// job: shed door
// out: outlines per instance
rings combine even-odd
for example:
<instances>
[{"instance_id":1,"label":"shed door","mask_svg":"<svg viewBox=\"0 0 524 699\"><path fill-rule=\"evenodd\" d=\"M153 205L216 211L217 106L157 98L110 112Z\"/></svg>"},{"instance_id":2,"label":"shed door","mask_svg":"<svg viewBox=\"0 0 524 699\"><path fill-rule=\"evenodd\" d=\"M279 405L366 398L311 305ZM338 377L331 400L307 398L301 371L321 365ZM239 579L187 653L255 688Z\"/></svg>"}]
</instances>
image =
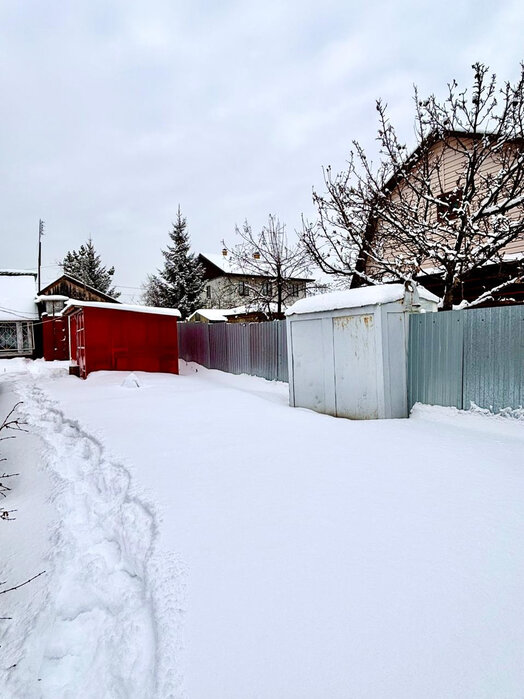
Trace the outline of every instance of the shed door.
<instances>
[{"instance_id":1,"label":"shed door","mask_svg":"<svg viewBox=\"0 0 524 699\"><path fill-rule=\"evenodd\" d=\"M322 320L295 321L291 323L291 327L293 351L292 353L295 406L308 408L322 413L326 412L326 400L323 371L324 362L323 351Z\"/></svg>"},{"instance_id":2,"label":"shed door","mask_svg":"<svg viewBox=\"0 0 524 699\"><path fill-rule=\"evenodd\" d=\"M333 322L336 405L336 416L358 419L372 419L378 417L377 377L376 373L377 362L375 340L374 315L353 315L333 318Z\"/></svg>"}]
</instances>

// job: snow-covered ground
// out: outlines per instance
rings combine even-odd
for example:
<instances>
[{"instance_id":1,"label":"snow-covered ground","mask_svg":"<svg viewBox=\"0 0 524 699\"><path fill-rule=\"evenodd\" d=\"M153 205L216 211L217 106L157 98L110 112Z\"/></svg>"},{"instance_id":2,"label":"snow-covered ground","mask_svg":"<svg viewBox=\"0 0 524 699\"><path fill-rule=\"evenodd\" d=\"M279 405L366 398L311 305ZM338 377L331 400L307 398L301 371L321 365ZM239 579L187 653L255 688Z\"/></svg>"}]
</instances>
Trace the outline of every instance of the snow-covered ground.
<instances>
[{"instance_id":1,"label":"snow-covered ground","mask_svg":"<svg viewBox=\"0 0 524 699\"><path fill-rule=\"evenodd\" d=\"M0 615L14 618L0 622L1 696L11 698L187 697L191 699L360 698L522 697L524 682L524 422L420 405L409 420L353 422L287 406L287 385L183 364L181 376L98 372L84 381L67 375L60 363L0 362L0 416L20 397L29 432L0 445L7 471L21 472L5 505L17 509L15 522L0 522L1 579L12 585L44 569L46 574L19 590L1 596Z\"/></svg>"}]
</instances>

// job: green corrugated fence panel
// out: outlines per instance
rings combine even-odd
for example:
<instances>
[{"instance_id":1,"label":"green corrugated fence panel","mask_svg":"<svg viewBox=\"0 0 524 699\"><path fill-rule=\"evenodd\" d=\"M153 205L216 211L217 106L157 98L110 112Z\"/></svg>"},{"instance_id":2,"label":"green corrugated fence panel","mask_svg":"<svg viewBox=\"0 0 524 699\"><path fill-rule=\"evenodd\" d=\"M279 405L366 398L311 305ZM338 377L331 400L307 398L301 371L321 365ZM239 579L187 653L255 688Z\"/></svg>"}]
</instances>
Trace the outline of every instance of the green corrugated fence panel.
<instances>
[{"instance_id":1,"label":"green corrugated fence panel","mask_svg":"<svg viewBox=\"0 0 524 699\"><path fill-rule=\"evenodd\" d=\"M416 402L468 409L472 403L497 412L504 408L518 408L524 405L524 305L423 314L415 314L410 317L410 327L408 365L408 392L410 407Z\"/></svg>"},{"instance_id":2,"label":"green corrugated fence panel","mask_svg":"<svg viewBox=\"0 0 524 699\"><path fill-rule=\"evenodd\" d=\"M524 406L524 305L477 309L467 311L467 321L465 333L464 358L464 408L469 408L472 402L479 406L497 411L507 407L516 408Z\"/></svg>"},{"instance_id":3,"label":"green corrugated fence panel","mask_svg":"<svg viewBox=\"0 0 524 699\"><path fill-rule=\"evenodd\" d=\"M408 364L408 399L410 408L417 402L462 408L464 311L449 311L437 313L414 314L410 316Z\"/></svg>"}]
</instances>

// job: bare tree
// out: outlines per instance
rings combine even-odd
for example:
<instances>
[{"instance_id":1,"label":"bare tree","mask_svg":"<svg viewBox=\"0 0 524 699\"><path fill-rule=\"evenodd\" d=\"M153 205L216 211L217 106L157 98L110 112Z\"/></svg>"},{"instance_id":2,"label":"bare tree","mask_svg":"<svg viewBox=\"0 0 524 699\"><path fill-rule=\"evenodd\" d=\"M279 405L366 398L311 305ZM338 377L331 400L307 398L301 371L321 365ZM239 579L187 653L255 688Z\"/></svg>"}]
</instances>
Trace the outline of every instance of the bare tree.
<instances>
[{"instance_id":1,"label":"bare tree","mask_svg":"<svg viewBox=\"0 0 524 699\"><path fill-rule=\"evenodd\" d=\"M315 223L304 222L302 240L316 263L325 273L344 278L349 286L395 281L423 280L425 275L439 273L443 281L443 309L462 302L464 285L473 273L490 264L503 263L509 250L524 250L524 151L523 128L524 100L524 66L516 83L507 82L498 88L495 74L490 76L486 65L473 64L474 77L471 90L461 89L455 81L449 84L446 100L440 101L433 95L423 100L414 88L416 148L410 157L389 119L386 105L378 100L380 161L375 168L358 142L354 142L347 170L333 175L330 168L324 170L326 193L314 193L313 198L318 210L318 219ZM514 261L511 275L495 280L493 288L485 290L473 303L485 301L493 294L523 279L522 265Z\"/></svg>"},{"instance_id":2,"label":"bare tree","mask_svg":"<svg viewBox=\"0 0 524 699\"><path fill-rule=\"evenodd\" d=\"M244 277L250 305L258 310L266 312L270 317L281 316L286 306L300 295L305 295L306 282L310 266L310 260L306 249L299 241L295 244L289 243L285 229L276 216L269 215L268 222L259 233L254 233L246 219L241 228L236 227L236 233L241 242L229 249L223 240L224 247L229 253L232 266Z\"/></svg>"},{"instance_id":3,"label":"bare tree","mask_svg":"<svg viewBox=\"0 0 524 699\"><path fill-rule=\"evenodd\" d=\"M25 423L13 415L22 402L18 402L14 406L0 424L0 433L4 430L9 431L17 431L28 432L23 426ZM0 495L5 498L12 488L4 484L4 479L20 475L17 473L9 473L3 472L0 476ZM9 588L0 590L0 594L4 594L19 589L47 572L44 570L28 579ZM0 508L0 520L7 521L12 521L15 519L11 514L16 510L9 510L4 508ZM15 435L4 435L0 437L0 441L14 438ZM4 581L0 581L0 588L1 588L7 583ZM12 617L0 617L0 620L8 620ZM1 457L0 462L6 461L6 457Z\"/></svg>"}]
</instances>

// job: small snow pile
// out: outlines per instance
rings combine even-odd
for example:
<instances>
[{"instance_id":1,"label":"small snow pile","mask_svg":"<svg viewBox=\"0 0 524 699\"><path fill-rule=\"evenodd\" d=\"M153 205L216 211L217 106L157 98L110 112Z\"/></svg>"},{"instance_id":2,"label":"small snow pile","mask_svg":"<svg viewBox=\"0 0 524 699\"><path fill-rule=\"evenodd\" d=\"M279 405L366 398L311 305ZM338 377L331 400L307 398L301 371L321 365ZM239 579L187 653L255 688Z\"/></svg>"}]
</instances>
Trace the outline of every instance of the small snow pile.
<instances>
[{"instance_id":1,"label":"small snow pile","mask_svg":"<svg viewBox=\"0 0 524 699\"><path fill-rule=\"evenodd\" d=\"M141 387L141 385L135 373L130 373L124 380L121 385L122 387L131 388L136 388Z\"/></svg>"},{"instance_id":2,"label":"small snow pile","mask_svg":"<svg viewBox=\"0 0 524 699\"><path fill-rule=\"evenodd\" d=\"M495 412L491 409L483 408L471 401L470 404L470 411L477 414L481 414L486 416L507 418L524 421L524 409L523 405L518 408L505 407Z\"/></svg>"},{"instance_id":3,"label":"small snow pile","mask_svg":"<svg viewBox=\"0 0 524 699\"><path fill-rule=\"evenodd\" d=\"M8 374L27 373L35 377L46 377L67 375L69 368L69 361L56 360L52 361L47 361L43 359L38 359L34 360L29 358L21 357L6 359L0 359L0 374Z\"/></svg>"}]
</instances>

